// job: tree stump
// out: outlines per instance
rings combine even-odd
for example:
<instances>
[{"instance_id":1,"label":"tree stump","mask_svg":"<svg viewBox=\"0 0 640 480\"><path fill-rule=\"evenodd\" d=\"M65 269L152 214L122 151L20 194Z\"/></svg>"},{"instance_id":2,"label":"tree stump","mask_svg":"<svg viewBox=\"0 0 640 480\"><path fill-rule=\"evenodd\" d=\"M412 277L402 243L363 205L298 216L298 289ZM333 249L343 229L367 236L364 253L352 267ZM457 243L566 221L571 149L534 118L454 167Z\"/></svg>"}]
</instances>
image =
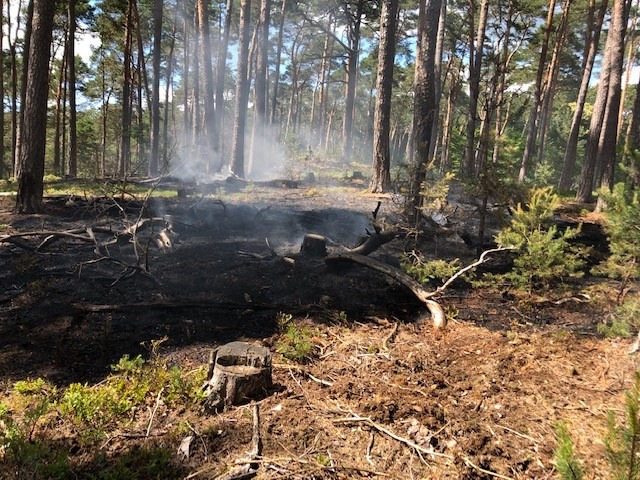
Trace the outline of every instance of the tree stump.
<instances>
[{"instance_id":1,"label":"tree stump","mask_svg":"<svg viewBox=\"0 0 640 480\"><path fill-rule=\"evenodd\" d=\"M261 398L272 387L272 356L270 351L264 347L240 341L236 341L224 345L211 353L208 378L203 388L205 394L204 405L207 410L219 410L233 405L237 405L251 399Z\"/></svg>"},{"instance_id":2,"label":"tree stump","mask_svg":"<svg viewBox=\"0 0 640 480\"><path fill-rule=\"evenodd\" d=\"M301 247L301 253L306 256L319 257L325 257L327 254L326 244L326 240L323 236L315 234L306 234L303 240Z\"/></svg>"}]
</instances>

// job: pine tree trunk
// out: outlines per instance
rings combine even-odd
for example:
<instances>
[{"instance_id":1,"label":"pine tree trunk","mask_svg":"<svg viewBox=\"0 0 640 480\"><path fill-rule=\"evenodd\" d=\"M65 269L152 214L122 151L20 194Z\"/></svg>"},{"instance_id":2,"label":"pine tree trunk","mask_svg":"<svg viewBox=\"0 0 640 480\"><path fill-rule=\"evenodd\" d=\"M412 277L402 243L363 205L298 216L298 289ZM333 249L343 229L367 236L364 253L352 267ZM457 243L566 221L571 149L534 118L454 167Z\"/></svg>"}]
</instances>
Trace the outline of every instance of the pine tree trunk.
<instances>
[{"instance_id":1,"label":"pine tree trunk","mask_svg":"<svg viewBox=\"0 0 640 480\"><path fill-rule=\"evenodd\" d=\"M369 187L371 192L376 193L387 192L391 184L390 171L391 155L389 141L391 118L391 101L393 82L393 74L395 54L395 38L399 5L399 0L383 0L380 25L380 38L377 71L375 112L374 116L373 149L373 168L371 182Z\"/></svg>"},{"instance_id":2,"label":"pine tree trunk","mask_svg":"<svg viewBox=\"0 0 640 480\"><path fill-rule=\"evenodd\" d=\"M409 215L411 219L417 219L422 200L421 193L421 188L425 178L430 144L433 140L432 135L432 126L436 113L435 106L435 85L434 68L439 18L441 11L441 0L420 0L418 39L414 83L414 105L411 140L411 148L414 160L414 171L411 179Z\"/></svg>"},{"instance_id":3,"label":"pine tree trunk","mask_svg":"<svg viewBox=\"0 0 640 480\"><path fill-rule=\"evenodd\" d=\"M628 11L631 0L614 0L612 20L607 40L607 49L611 48L609 63L609 85L607 93L607 107L601 135L601 162L602 166L600 188L611 190L613 187L615 166L617 158L617 146L618 116L620 108L625 39L628 16ZM597 210L601 209L604 205L601 195L598 200Z\"/></svg>"},{"instance_id":4,"label":"pine tree trunk","mask_svg":"<svg viewBox=\"0 0 640 480\"><path fill-rule=\"evenodd\" d=\"M488 0L482 0L478 25L477 32L474 31L475 0L470 0L470 19L469 44L469 100L466 130L466 141L464 157L461 167L461 173L464 178L472 178L476 175L475 154L475 132L476 128L480 78L483 53L484 37L487 22L488 4Z\"/></svg>"},{"instance_id":5,"label":"pine tree trunk","mask_svg":"<svg viewBox=\"0 0 640 480\"><path fill-rule=\"evenodd\" d=\"M209 21L209 16L205 0L197 0L198 22L203 63L204 77L204 124L208 147L207 156L207 171L212 172L219 171L221 167L221 161L218 157L218 136L216 129L214 94L215 89L213 72L212 55Z\"/></svg>"},{"instance_id":6,"label":"pine tree trunk","mask_svg":"<svg viewBox=\"0 0 640 480\"><path fill-rule=\"evenodd\" d=\"M285 21L287 4L287 0L282 0L281 16L280 21L278 34L276 58L274 84L271 108L270 124L275 125L278 102L280 71L283 43L283 36Z\"/></svg>"},{"instance_id":7,"label":"pine tree trunk","mask_svg":"<svg viewBox=\"0 0 640 480\"><path fill-rule=\"evenodd\" d=\"M158 174L158 167L160 139L160 73L162 50L163 7L164 5L164 0L154 0L153 9L153 80L151 106L151 128L150 132L151 142L151 148L148 171L149 176L154 177ZM167 84L167 91L169 86Z\"/></svg>"},{"instance_id":8,"label":"pine tree trunk","mask_svg":"<svg viewBox=\"0 0 640 480\"><path fill-rule=\"evenodd\" d=\"M55 3L48 0L32 0L32 17L28 55L29 59L29 65L25 76L26 82L24 90L23 121L20 139L22 143L18 163L18 190L16 200L16 212L21 213L34 213L40 211L42 207L44 169L45 160L46 130L43 126L47 124L47 111L50 47L52 38L53 20L55 9Z\"/></svg>"},{"instance_id":9,"label":"pine tree trunk","mask_svg":"<svg viewBox=\"0 0 640 480\"><path fill-rule=\"evenodd\" d=\"M219 48L217 60L217 70L215 102L216 102L216 127L218 132L219 138L218 146L221 159L225 158L225 137L224 130L224 91L226 74L227 70L226 65L231 25L233 1L227 0L225 9L224 32Z\"/></svg>"},{"instance_id":10,"label":"pine tree trunk","mask_svg":"<svg viewBox=\"0 0 640 480\"><path fill-rule=\"evenodd\" d=\"M565 43L571 5L572 0L566 0L564 5L561 19L557 29L552 53L547 72L546 78L543 82L544 87L542 95L543 99L540 113L537 156L536 166L541 165L544 157L547 131L551 120L551 116L560 66L560 57L562 49Z\"/></svg>"},{"instance_id":11,"label":"pine tree trunk","mask_svg":"<svg viewBox=\"0 0 640 480\"><path fill-rule=\"evenodd\" d=\"M572 119L571 127L564 156L562 173L558 184L558 188L565 191L570 189L572 184L577 154L577 148L581 124L591 76L596 55L598 49L600 36L607 7L608 0L603 0L599 9L595 25L590 24L586 27L591 30L592 34L587 36L587 45L585 48L586 54L583 66L580 85L574 113ZM590 7L590 12L595 11L595 0L592 0Z\"/></svg>"},{"instance_id":12,"label":"pine tree trunk","mask_svg":"<svg viewBox=\"0 0 640 480\"><path fill-rule=\"evenodd\" d=\"M350 161L352 152L353 142L353 127L357 79L357 70L359 55L361 33L360 33L362 17L365 2L362 0L358 0L355 13L346 12L348 20L348 43L346 73L346 83L345 106L343 124L343 144L342 159L345 163Z\"/></svg>"},{"instance_id":13,"label":"pine tree trunk","mask_svg":"<svg viewBox=\"0 0 640 480\"><path fill-rule=\"evenodd\" d=\"M552 27L555 10L556 0L550 0L548 10L544 36L540 53L533 100L533 105L530 112L528 123L528 129L518 180L523 183L531 171L531 160L535 153L535 144L538 133L539 125L539 121L543 98L542 98L544 74L545 71Z\"/></svg>"},{"instance_id":14,"label":"pine tree trunk","mask_svg":"<svg viewBox=\"0 0 640 480\"><path fill-rule=\"evenodd\" d=\"M5 94L4 71L4 66L5 56L3 40L4 40L4 35L0 35L0 80L0 96L3 100L2 104L3 108L2 116L0 114L0 179L5 178L7 170L5 160L5 126L4 103ZM4 15L2 15L2 4L0 1L0 31L3 31L4 25Z\"/></svg>"},{"instance_id":15,"label":"pine tree trunk","mask_svg":"<svg viewBox=\"0 0 640 480\"><path fill-rule=\"evenodd\" d=\"M131 131L132 111L131 107L132 103L132 78L131 74L132 52L133 4L134 0L128 0L125 22L125 39L123 55L124 61L123 78L121 128L121 135L119 151L119 167L118 169L120 176L125 176L129 171L131 155Z\"/></svg>"},{"instance_id":16,"label":"pine tree trunk","mask_svg":"<svg viewBox=\"0 0 640 480\"><path fill-rule=\"evenodd\" d=\"M258 42L256 62L256 69L254 85L254 117L253 128L251 138L251 154L248 165L247 171L248 175L252 173L254 163L258 154L262 160L267 160L263 154L261 145L263 145L266 138L267 109L268 89L267 79L268 67L269 39L270 18L271 0L262 0L261 3L257 35ZM260 165L264 167L267 165Z\"/></svg>"},{"instance_id":17,"label":"pine tree trunk","mask_svg":"<svg viewBox=\"0 0 640 480\"><path fill-rule=\"evenodd\" d=\"M69 112L69 164L68 175L73 178L77 176L78 172L78 151L77 128L76 80L75 51L75 41L77 24L76 17L76 0L69 0L68 11L68 39L67 43L68 47L68 58L67 62L68 74L68 86Z\"/></svg>"},{"instance_id":18,"label":"pine tree trunk","mask_svg":"<svg viewBox=\"0 0 640 480\"><path fill-rule=\"evenodd\" d=\"M248 86L248 62L249 64L248 52L250 37L250 24L251 0L241 0L241 5L239 35L238 61L237 74L236 99L234 114L234 123L231 168L231 172L242 179L245 175L244 164L244 154L246 119L248 96L249 91Z\"/></svg>"}]
</instances>

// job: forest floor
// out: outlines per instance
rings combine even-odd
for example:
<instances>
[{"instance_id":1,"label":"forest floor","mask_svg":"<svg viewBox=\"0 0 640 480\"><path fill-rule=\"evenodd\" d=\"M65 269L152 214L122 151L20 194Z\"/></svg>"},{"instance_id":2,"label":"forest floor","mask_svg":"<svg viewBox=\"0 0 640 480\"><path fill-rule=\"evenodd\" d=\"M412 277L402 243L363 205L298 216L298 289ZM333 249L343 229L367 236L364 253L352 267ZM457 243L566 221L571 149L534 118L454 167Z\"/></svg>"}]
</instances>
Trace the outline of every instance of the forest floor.
<instances>
[{"instance_id":1,"label":"forest floor","mask_svg":"<svg viewBox=\"0 0 640 480\"><path fill-rule=\"evenodd\" d=\"M554 478L555 425L566 422L589 478L610 478L603 440L610 409L622 420L625 411L624 394L632 385L637 360L628 354L631 341L602 339L596 328L612 311L612 284L588 276L570 293L531 301L503 292L456 283L437 298L450 318L445 331L434 331L427 310L405 287L361 266L329 271L323 260L300 255L300 243L306 233L319 233L330 239L329 251L355 246L371 227L372 212L380 200L379 217L399 218L400 205L393 196L370 196L360 181L345 181L340 185L230 185L216 196L154 197L146 205L152 216L170 218L174 229L159 237L160 227L148 228L123 241L98 249L94 243L69 236L43 242L45 234L0 245L0 402L9 398L15 381L42 377L62 391L74 382L101 383L122 356L148 355L151 341L162 342L155 350L167 364L194 371L206 364L211 348L235 340L258 342L274 349L274 388L259 404L262 451L257 478L336 478L531 479ZM79 432L56 418L35 424L28 437L45 439L50 448L64 450L74 478L215 478L243 458L252 445L252 411L244 405L216 415L207 415L194 406L164 403L161 391L93 447L78 441ZM52 232L76 230L84 237L93 232L100 241L136 223L135 210L126 216L126 206L74 197L47 197L44 214L26 216L12 213L14 197L0 197L0 236L29 231ZM473 254L456 235L446 234L415 245L410 237L396 239L371 255L396 264L402 250L420 249L433 257L473 262ZM306 364L291 362L275 351L282 334L276 319L287 314L310 335L314 347ZM0 429L0 478L25 478L25 462L3 467L2 459L9 454ZM188 455L177 453L185 434L185 424L194 436ZM32 464L31 478L44 478ZM152 469L161 457L162 475Z\"/></svg>"}]
</instances>

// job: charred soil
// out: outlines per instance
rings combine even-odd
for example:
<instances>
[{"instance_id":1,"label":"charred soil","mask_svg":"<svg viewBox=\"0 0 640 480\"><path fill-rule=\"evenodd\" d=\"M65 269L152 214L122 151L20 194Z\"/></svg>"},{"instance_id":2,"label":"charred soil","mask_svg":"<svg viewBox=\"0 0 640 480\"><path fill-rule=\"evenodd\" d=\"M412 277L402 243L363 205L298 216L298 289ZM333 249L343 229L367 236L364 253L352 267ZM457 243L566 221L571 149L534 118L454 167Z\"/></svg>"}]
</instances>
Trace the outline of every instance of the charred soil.
<instances>
[{"instance_id":1,"label":"charred soil","mask_svg":"<svg viewBox=\"0 0 640 480\"><path fill-rule=\"evenodd\" d=\"M148 355L150 342L166 338L159 353L170 363L191 370L207 363L210 348L235 340L255 342L274 348L280 336L277 315L288 314L312 333L313 352L305 364L294 363L274 354L274 390L260 402L262 449L257 478L553 478L554 427L560 420L567 423L591 478L608 478L603 442L607 410L624 411L624 393L630 386L636 366L627 342L600 339L595 328L609 312L609 303L596 295L524 303L506 293L456 284L438 298L451 319L445 331L433 331L426 309L406 288L374 272L356 265L329 271L323 259L300 255L300 243L307 232L326 236L330 252L356 245L371 226L372 212L381 200L380 212L393 222L399 208L392 198L368 196L353 186L327 191L317 188L245 187L245 197L221 200L196 194L179 199L151 199L141 217L135 207L127 216L125 203L95 202L80 198L49 198L43 214L26 216L12 214L13 198L0 196L0 235L30 232L74 232L81 237L48 235L26 236L0 245L0 382L7 393L14 381L42 377L63 388L75 382L100 382L122 355ZM98 478L116 462L146 462L156 450L168 451L166 478L215 478L240 459L251 446L251 410L242 406L217 415L206 415L196 408L173 408L156 401L153 423L142 409L103 443L100 451L90 451L75 442L73 431L44 424L35 433L68 450L73 472L79 478ZM447 259L460 258L463 264L474 258L463 242L444 235L413 246ZM375 252L376 258L397 263L399 252L411 248L409 237L399 238ZM183 436L175 427L186 422L195 434L188 457L176 455ZM605 291L597 279L585 279L580 288ZM141 225L139 221L147 216L164 220ZM16 472L0 472L0 477L15 478Z\"/></svg>"}]
</instances>

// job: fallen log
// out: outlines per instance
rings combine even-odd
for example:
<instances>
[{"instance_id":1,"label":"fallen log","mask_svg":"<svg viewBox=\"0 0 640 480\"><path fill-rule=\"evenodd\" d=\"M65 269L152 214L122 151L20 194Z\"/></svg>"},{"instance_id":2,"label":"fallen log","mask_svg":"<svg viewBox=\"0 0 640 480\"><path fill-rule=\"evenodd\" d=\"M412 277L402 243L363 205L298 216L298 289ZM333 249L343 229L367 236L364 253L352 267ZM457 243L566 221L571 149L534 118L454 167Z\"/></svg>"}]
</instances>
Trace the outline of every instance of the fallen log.
<instances>
[{"instance_id":1,"label":"fallen log","mask_svg":"<svg viewBox=\"0 0 640 480\"><path fill-rule=\"evenodd\" d=\"M430 299L436 294L424 289L420 283L402 271L389 265L374 259L359 254L351 253L340 253L328 256L324 261L329 265L338 263L349 262L355 263L369 268L389 276L399 283L409 288L416 297L425 304L429 311L435 328L440 329L445 327L447 322L445 314L441 306L435 301Z\"/></svg>"}]
</instances>

